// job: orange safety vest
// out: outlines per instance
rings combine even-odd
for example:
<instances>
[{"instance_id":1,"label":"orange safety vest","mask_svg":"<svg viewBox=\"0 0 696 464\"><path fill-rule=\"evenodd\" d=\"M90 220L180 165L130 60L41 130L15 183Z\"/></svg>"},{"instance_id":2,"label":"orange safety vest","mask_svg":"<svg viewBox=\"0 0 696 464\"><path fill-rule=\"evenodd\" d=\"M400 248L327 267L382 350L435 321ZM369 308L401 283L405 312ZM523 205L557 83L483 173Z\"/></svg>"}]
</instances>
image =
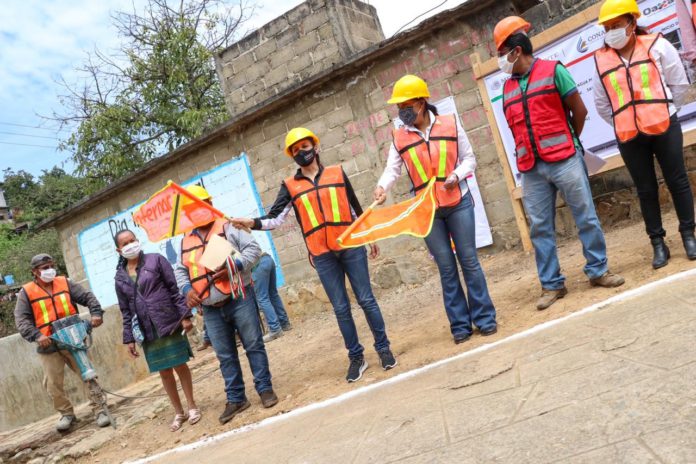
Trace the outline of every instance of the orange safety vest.
<instances>
[{"instance_id":1,"label":"orange safety vest","mask_svg":"<svg viewBox=\"0 0 696 464\"><path fill-rule=\"evenodd\" d=\"M55 321L71 315L77 314L78 312L71 300L67 278L63 276L57 276L52 283L53 293L50 293L33 281L24 285L23 288L26 293L33 311L36 326L44 336L50 336L52 332L50 324Z\"/></svg>"},{"instance_id":2,"label":"orange safety vest","mask_svg":"<svg viewBox=\"0 0 696 464\"><path fill-rule=\"evenodd\" d=\"M204 252L210 237L214 235L225 237L224 228L228 221L224 219L216 219L213 223L207 235L203 238L193 231L186 234L182 240L181 247L181 261L183 265L187 267L191 284L194 290L200 295L206 287L214 274L214 271L208 269L200 263L200 259ZM216 289L225 295L231 295L231 286L228 277L224 276L213 283ZM201 297L205 300L211 294L207 288Z\"/></svg>"},{"instance_id":3,"label":"orange safety vest","mask_svg":"<svg viewBox=\"0 0 696 464\"><path fill-rule=\"evenodd\" d=\"M305 242L311 256L317 256L332 251L342 251L336 240L353 221L342 168L338 165L325 167L314 182L305 177L288 177L284 182L290 194L296 216L300 224Z\"/></svg>"},{"instance_id":4,"label":"orange safety vest","mask_svg":"<svg viewBox=\"0 0 696 464\"><path fill-rule=\"evenodd\" d=\"M447 177L454 169L458 159L457 128L454 115L436 116L430 134L430 138L428 142L417 132L410 131L403 127L393 131L394 144L406 167L415 193L426 187L430 178L436 176L435 194L438 207L454 206L460 202L462 194L458 184L452 191L444 189L443 184Z\"/></svg>"},{"instance_id":5,"label":"orange safety vest","mask_svg":"<svg viewBox=\"0 0 696 464\"><path fill-rule=\"evenodd\" d=\"M651 136L663 134L670 127L669 102L662 78L654 60L650 55L650 51L662 34L637 35L634 50L627 65L623 61L617 51L607 46L595 52L594 59L601 82L611 103L615 133L619 142L624 143L642 134Z\"/></svg>"}]
</instances>

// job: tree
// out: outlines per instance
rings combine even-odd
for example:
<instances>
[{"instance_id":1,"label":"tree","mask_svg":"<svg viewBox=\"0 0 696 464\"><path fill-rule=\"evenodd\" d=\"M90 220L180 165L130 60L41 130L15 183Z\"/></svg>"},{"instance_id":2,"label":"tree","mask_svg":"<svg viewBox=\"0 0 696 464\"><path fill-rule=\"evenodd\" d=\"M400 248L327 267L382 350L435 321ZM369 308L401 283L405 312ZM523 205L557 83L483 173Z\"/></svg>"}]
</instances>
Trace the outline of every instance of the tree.
<instances>
[{"instance_id":1,"label":"tree","mask_svg":"<svg viewBox=\"0 0 696 464\"><path fill-rule=\"evenodd\" d=\"M70 175L60 168L55 167L50 170L44 170L38 181L31 174L21 170L15 173L12 169L5 169L3 187L10 208L16 209L18 213L15 218L15 222L28 222L32 225L36 225L72 205L96 189L96 184L90 180Z\"/></svg>"},{"instance_id":2,"label":"tree","mask_svg":"<svg viewBox=\"0 0 696 464\"><path fill-rule=\"evenodd\" d=\"M229 45L239 34L241 27L253 12L253 7L241 0L230 8L225 0L182 0L171 8L165 0L147 0L142 14L121 12L113 15L114 26L124 40L119 58L112 58L96 49L79 70L85 77L77 86L60 81L68 93L60 97L66 114L54 114L52 118L58 120L62 127L74 128L72 134L60 144L60 149L71 151L77 174L91 179L102 186L112 182L135 170L151 159L165 153L221 124L226 118L224 99L214 66L213 53Z\"/></svg>"}]
</instances>

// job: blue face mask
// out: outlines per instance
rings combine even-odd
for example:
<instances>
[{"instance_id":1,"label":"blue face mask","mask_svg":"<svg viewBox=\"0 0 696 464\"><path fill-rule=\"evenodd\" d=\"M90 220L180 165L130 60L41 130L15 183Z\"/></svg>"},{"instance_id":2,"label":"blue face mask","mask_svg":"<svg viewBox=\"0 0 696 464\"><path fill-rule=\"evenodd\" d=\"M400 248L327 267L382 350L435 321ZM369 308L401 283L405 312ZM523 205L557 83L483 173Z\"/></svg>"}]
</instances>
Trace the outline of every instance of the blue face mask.
<instances>
[{"instance_id":1,"label":"blue face mask","mask_svg":"<svg viewBox=\"0 0 696 464\"><path fill-rule=\"evenodd\" d=\"M399 117L404 124L408 126L413 126L417 118L418 114L414 109L412 105L407 107L399 108Z\"/></svg>"}]
</instances>

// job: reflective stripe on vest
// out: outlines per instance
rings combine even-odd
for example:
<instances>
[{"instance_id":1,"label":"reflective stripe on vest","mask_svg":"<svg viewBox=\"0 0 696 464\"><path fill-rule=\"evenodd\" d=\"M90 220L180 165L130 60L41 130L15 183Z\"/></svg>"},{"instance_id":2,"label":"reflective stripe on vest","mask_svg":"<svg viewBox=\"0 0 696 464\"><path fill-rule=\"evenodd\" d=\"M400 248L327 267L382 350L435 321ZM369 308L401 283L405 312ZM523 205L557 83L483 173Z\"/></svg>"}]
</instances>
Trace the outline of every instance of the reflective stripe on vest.
<instances>
[{"instance_id":1,"label":"reflective stripe on vest","mask_svg":"<svg viewBox=\"0 0 696 464\"><path fill-rule=\"evenodd\" d=\"M329 187L329 192L330 194L332 211L333 221L337 223L341 221L341 219L339 207L336 187L331 186L333 187Z\"/></svg>"},{"instance_id":2,"label":"reflective stripe on vest","mask_svg":"<svg viewBox=\"0 0 696 464\"><path fill-rule=\"evenodd\" d=\"M43 322L39 325L45 325L50 323L51 322L49 316L47 308L45 302L45 300L40 300L39 303L42 312Z\"/></svg>"},{"instance_id":3,"label":"reflective stripe on vest","mask_svg":"<svg viewBox=\"0 0 696 464\"><path fill-rule=\"evenodd\" d=\"M341 251L336 239L352 222L351 210L345 183L344 174L341 166L325 166L314 182L304 176L295 176L285 179L284 183L290 194L297 219L301 227L306 246L311 255L316 256L332 251Z\"/></svg>"},{"instance_id":4,"label":"reflective stripe on vest","mask_svg":"<svg viewBox=\"0 0 696 464\"><path fill-rule=\"evenodd\" d=\"M441 187L447 176L453 172L458 162L458 137L455 115L441 115L435 117L430 132L430 137L427 143L418 132L408 130L403 127L393 131L394 145L407 169L414 191L418 191L426 186L431 177L435 177L440 185L435 187L436 199L438 206L453 206L461 202L461 190L458 185L455 189L448 190Z\"/></svg>"},{"instance_id":5,"label":"reflective stripe on vest","mask_svg":"<svg viewBox=\"0 0 696 464\"><path fill-rule=\"evenodd\" d=\"M629 141L641 134L651 136L663 134L670 127L669 102L663 80L658 67L650 53L652 48L661 35L637 35L635 46L629 62L625 62L615 50L605 47L597 51L594 56L597 72L611 105L614 128L617 140L622 143Z\"/></svg>"},{"instance_id":6,"label":"reflective stripe on vest","mask_svg":"<svg viewBox=\"0 0 696 464\"><path fill-rule=\"evenodd\" d=\"M307 194L302 194L300 198L305 209L308 215L312 228L313 229L319 227L319 222L316 214L311 204Z\"/></svg>"},{"instance_id":7,"label":"reflective stripe on vest","mask_svg":"<svg viewBox=\"0 0 696 464\"><path fill-rule=\"evenodd\" d=\"M411 147L408 151L411 161L415 167L422 183L427 183L429 179L421 162L416 151L415 147Z\"/></svg>"}]
</instances>

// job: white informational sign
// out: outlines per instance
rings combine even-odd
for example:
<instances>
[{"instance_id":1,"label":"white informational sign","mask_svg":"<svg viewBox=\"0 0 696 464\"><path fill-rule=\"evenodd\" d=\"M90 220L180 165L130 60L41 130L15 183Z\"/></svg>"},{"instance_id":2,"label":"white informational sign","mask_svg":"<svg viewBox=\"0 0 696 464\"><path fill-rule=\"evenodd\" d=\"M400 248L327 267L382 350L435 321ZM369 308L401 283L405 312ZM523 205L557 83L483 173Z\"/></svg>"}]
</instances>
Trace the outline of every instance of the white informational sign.
<instances>
[{"instance_id":1,"label":"white informational sign","mask_svg":"<svg viewBox=\"0 0 696 464\"><path fill-rule=\"evenodd\" d=\"M618 154L613 127L608 124L597 114L594 104L593 93L595 66L593 54L604 45L604 29L593 21L535 52L536 57L544 59L561 61L569 71L577 84L580 95L588 110L588 115L584 129L580 139L584 147L605 159ZM681 35L677 20L675 0L645 0L638 3L643 14L637 23L654 33L660 32L681 51ZM512 134L505 119L502 106L502 95L503 85L510 75L498 71L484 78L486 88L509 163L515 176L516 185L520 186L520 177L517 169L514 151L515 146ZM685 131L696 127L696 101L681 108L679 115Z\"/></svg>"},{"instance_id":2,"label":"white informational sign","mask_svg":"<svg viewBox=\"0 0 696 464\"><path fill-rule=\"evenodd\" d=\"M155 243L149 241L145 232L133 223L132 214L143 203L139 203L111 217L90 226L79 232L77 240L85 272L91 289L103 307L117 304L114 278L118 259L113 238L119 230L129 229L135 232L146 253L159 253L165 256L173 266L179 258L182 235ZM257 217L264 214L260 198L253 179L247 156L243 153L240 157L224 163L211 170L184 181L181 185L186 186L198 183L204 186L211 195L215 207L231 217ZM269 231L252 231L254 237L261 247L279 264L277 253ZM284 280L280 264L276 267L278 287L284 284Z\"/></svg>"},{"instance_id":3,"label":"white informational sign","mask_svg":"<svg viewBox=\"0 0 696 464\"><path fill-rule=\"evenodd\" d=\"M482 199L475 175L472 175L466 182L474 200L476 248L480 248L491 245L493 241L492 235ZM455 103L454 98L450 96L432 104L437 108L439 114L445 115L450 114L455 114L461 125L461 121L458 114ZM398 128L404 124L397 116L394 120L395 127Z\"/></svg>"}]
</instances>

